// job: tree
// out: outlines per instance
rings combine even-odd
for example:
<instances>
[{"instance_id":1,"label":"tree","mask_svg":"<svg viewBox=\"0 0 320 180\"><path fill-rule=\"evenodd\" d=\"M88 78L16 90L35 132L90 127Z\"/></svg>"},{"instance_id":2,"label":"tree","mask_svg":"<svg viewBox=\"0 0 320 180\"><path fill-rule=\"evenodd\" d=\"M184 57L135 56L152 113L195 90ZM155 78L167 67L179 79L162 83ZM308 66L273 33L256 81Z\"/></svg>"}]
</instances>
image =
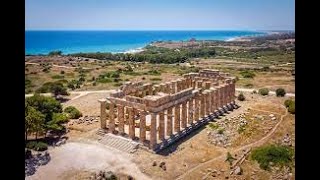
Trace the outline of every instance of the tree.
<instances>
[{"instance_id":1,"label":"tree","mask_svg":"<svg viewBox=\"0 0 320 180\"><path fill-rule=\"evenodd\" d=\"M53 113L61 113L62 111L62 106L60 102L55 99L51 97L47 97L37 94L33 95L35 96L27 97L25 101L26 102L26 106L31 106L42 113L44 116L45 114L45 122L51 121L52 119Z\"/></svg>"},{"instance_id":2,"label":"tree","mask_svg":"<svg viewBox=\"0 0 320 180\"><path fill-rule=\"evenodd\" d=\"M238 95L238 100L240 101L244 101L245 99L245 97L242 92Z\"/></svg>"},{"instance_id":3,"label":"tree","mask_svg":"<svg viewBox=\"0 0 320 180\"><path fill-rule=\"evenodd\" d=\"M287 107L288 108L292 102L293 103L295 102L291 99L287 99L287 101L286 99L284 103L285 107Z\"/></svg>"},{"instance_id":4,"label":"tree","mask_svg":"<svg viewBox=\"0 0 320 180\"><path fill-rule=\"evenodd\" d=\"M52 56L62 55L62 51L50 51L52 52L48 52L50 53L47 55Z\"/></svg>"},{"instance_id":5,"label":"tree","mask_svg":"<svg viewBox=\"0 0 320 180\"><path fill-rule=\"evenodd\" d=\"M292 101L289 106L288 108L288 112L292 113L290 114L295 114L295 103L296 102Z\"/></svg>"},{"instance_id":6,"label":"tree","mask_svg":"<svg viewBox=\"0 0 320 180\"><path fill-rule=\"evenodd\" d=\"M35 132L36 134L36 140L37 138L38 133L44 130L45 115L44 115L39 111L35 108L26 104L25 105L25 139L27 142L27 137L29 133Z\"/></svg>"},{"instance_id":7,"label":"tree","mask_svg":"<svg viewBox=\"0 0 320 180\"><path fill-rule=\"evenodd\" d=\"M269 89L267 88L261 88L263 89L259 89L259 94L263 95L264 96L269 94Z\"/></svg>"},{"instance_id":8,"label":"tree","mask_svg":"<svg viewBox=\"0 0 320 180\"><path fill-rule=\"evenodd\" d=\"M284 97L286 93L286 91L282 88L278 88L276 91L276 96L279 97Z\"/></svg>"},{"instance_id":9,"label":"tree","mask_svg":"<svg viewBox=\"0 0 320 180\"><path fill-rule=\"evenodd\" d=\"M54 95L55 99L58 95L68 95L67 88L62 85L64 84L60 83L54 83L50 88L50 92Z\"/></svg>"},{"instance_id":10,"label":"tree","mask_svg":"<svg viewBox=\"0 0 320 180\"><path fill-rule=\"evenodd\" d=\"M64 111L66 113L69 115L69 118L74 119L76 119L82 116L82 114L78 109L73 106L69 106L65 108Z\"/></svg>"}]
</instances>

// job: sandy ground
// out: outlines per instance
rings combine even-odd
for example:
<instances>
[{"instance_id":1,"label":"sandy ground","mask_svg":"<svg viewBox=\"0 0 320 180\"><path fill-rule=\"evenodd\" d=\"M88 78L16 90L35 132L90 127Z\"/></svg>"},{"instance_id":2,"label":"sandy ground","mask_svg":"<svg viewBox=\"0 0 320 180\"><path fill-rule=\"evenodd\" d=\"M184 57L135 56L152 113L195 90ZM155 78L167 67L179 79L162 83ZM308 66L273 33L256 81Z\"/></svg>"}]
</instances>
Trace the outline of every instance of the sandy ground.
<instances>
[{"instance_id":1,"label":"sandy ground","mask_svg":"<svg viewBox=\"0 0 320 180\"><path fill-rule=\"evenodd\" d=\"M65 107L70 106L74 106L82 112L84 116L87 115L96 116L100 115L100 104L98 101L99 99L106 98L109 94L109 92L105 92L107 93L90 93L79 98L65 102L63 106Z\"/></svg>"},{"instance_id":2,"label":"sandy ground","mask_svg":"<svg viewBox=\"0 0 320 180\"><path fill-rule=\"evenodd\" d=\"M46 165L39 167L34 175L26 178L27 179L38 180L42 179L51 180L63 179L62 177L69 177L66 173L74 171L91 171L93 172L101 170L110 170L114 172L122 173L130 175L137 179L150 179L142 173L141 173L139 169L132 161L130 156L122 152L116 150L110 149L100 144L96 143L71 142L56 148L50 149L49 152L51 156L51 161ZM70 179L68 178L63 178L64 179Z\"/></svg>"}]
</instances>

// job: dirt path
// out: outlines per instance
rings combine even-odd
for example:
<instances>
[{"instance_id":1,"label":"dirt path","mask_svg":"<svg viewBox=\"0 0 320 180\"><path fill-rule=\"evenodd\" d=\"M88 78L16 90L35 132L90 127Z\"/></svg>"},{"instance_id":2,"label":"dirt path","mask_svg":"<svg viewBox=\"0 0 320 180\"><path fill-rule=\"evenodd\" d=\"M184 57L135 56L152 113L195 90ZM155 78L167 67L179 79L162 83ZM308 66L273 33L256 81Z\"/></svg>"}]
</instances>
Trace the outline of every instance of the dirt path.
<instances>
[{"instance_id":1,"label":"dirt path","mask_svg":"<svg viewBox=\"0 0 320 180\"><path fill-rule=\"evenodd\" d=\"M90 142L69 142L62 146L50 149L49 152L51 156L51 159L47 165L41 166L38 168L35 174L26 178L26 179L39 180L44 179L51 180L62 179L62 177L66 177L73 172L91 171L95 172L101 170L112 171L118 173L122 173L127 174L137 179L146 180L150 178L143 174L132 160L129 154L112 149L109 148L98 143Z\"/></svg>"},{"instance_id":2,"label":"dirt path","mask_svg":"<svg viewBox=\"0 0 320 180\"><path fill-rule=\"evenodd\" d=\"M259 140L250 144L245 145L234 149L227 149L223 150L223 151L222 155L221 155L203 163L199 164L178 177L177 179L182 179L192 172L200 168L217 160L225 158L225 153L230 152L236 152L241 151L245 149L250 148L257 146L260 146L266 142L271 136L282 122L285 116L287 116L288 112L286 109L284 116L282 114L280 120L268 134ZM275 115L275 111L270 113L274 113ZM271 112L269 111L264 111L267 112ZM287 109L284 107L283 107L283 108Z\"/></svg>"},{"instance_id":3,"label":"dirt path","mask_svg":"<svg viewBox=\"0 0 320 180\"><path fill-rule=\"evenodd\" d=\"M76 69L77 67L68 66L64 66L56 65L52 64L53 67L63 68L70 69ZM40 66L40 64L38 63L33 63L27 62L24 64L36 65ZM92 68L82 67L82 69L84 69L89 70L94 68Z\"/></svg>"},{"instance_id":4,"label":"dirt path","mask_svg":"<svg viewBox=\"0 0 320 180\"><path fill-rule=\"evenodd\" d=\"M91 91L69 91L70 94L80 94L76 96L71 99L72 100L76 99L82 96L84 96L91 93L110 93L116 91L114 90L98 90L94 91L95 90ZM41 95L47 96L51 96L53 94L49 93L41 93ZM33 94L25 94L25 97L29 97L35 95Z\"/></svg>"}]
</instances>

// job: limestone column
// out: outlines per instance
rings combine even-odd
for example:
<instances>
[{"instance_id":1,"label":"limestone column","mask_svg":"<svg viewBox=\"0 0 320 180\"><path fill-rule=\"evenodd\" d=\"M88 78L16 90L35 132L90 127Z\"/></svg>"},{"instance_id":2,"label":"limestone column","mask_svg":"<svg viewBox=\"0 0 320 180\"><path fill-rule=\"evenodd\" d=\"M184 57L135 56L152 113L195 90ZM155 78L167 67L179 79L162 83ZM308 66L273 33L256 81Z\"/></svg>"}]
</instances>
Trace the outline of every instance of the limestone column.
<instances>
[{"instance_id":1,"label":"limestone column","mask_svg":"<svg viewBox=\"0 0 320 180\"><path fill-rule=\"evenodd\" d=\"M222 93L223 91L223 106L227 105L226 104L226 86L227 88L226 84L224 84L223 89Z\"/></svg>"},{"instance_id":2,"label":"limestone column","mask_svg":"<svg viewBox=\"0 0 320 180\"><path fill-rule=\"evenodd\" d=\"M133 109L132 107L129 107L127 108L128 112L129 117L128 115L129 130L129 137L132 139L136 138L135 137L135 125L133 115Z\"/></svg>"},{"instance_id":3,"label":"limestone column","mask_svg":"<svg viewBox=\"0 0 320 180\"><path fill-rule=\"evenodd\" d=\"M141 143L143 143L146 139L146 112L144 111L140 111L140 126L139 124L140 128L140 136L139 138Z\"/></svg>"},{"instance_id":4,"label":"limestone column","mask_svg":"<svg viewBox=\"0 0 320 180\"><path fill-rule=\"evenodd\" d=\"M146 94L150 95L153 95L152 85L148 85L148 93Z\"/></svg>"},{"instance_id":5,"label":"limestone column","mask_svg":"<svg viewBox=\"0 0 320 180\"><path fill-rule=\"evenodd\" d=\"M156 133L157 129L156 131L157 118L157 114L155 113L151 113L151 118L150 133L150 148L153 149L156 147L157 141Z\"/></svg>"},{"instance_id":6,"label":"limestone column","mask_svg":"<svg viewBox=\"0 0 320 180\"><path fill-rule=\"evenodd\" d=\"M159 133L158 131L159 139L162 141L164 141L165 137L165 126L164 117L164 113L162 110L159 114Z\"/></svg>"},{"instance_id":7,"label":"limestone column","mask_svg":"<svg viewBox=\"0 0 320 180\"><path fill-rule=\"evenodd\" d=\"M193 123L193 119L194 113L195 112L194 107L193 98L190 98L188 102L188 124L192 124Z\"/></svg>"},{"instance_id":8,"label":"limestone column","mask_svg":"<svg viewBox=\"0 0 320 180\"><path fill-rule=\"evenodd\" d=\"M183 129L186 128L187 124L187 101L184 101L182 104L182 114L181 119L182 117L181 122L182 120L181 126Z\"/></svg>"},{"instance_id":9,"label":"limestone column","mask_svg":"<svg viewBox=\"0 0 320 180\"><path fill-rule=\"evenodd\" d=\"M165 86L162 82L160 85L160 90L158 91L162 92L165 92Z\"/></svg>"},{"instance_id":10,"label":"limestone column","mask_svg":"<svg viewBox=\"0 0 320 180\"><path fill-rule=\"evenodd\" d=\"M171 83L172 87L171 88L171 93L174 94L177 92L176 89L176 83L177 85L176 81L175 81Z\"/></svg>"},{"instance_id":11,"label":"limestone column","mask_svg":"<svg viewBox=\"0 0 320 180\"><path fill-rule=\"evenodd\" d=\"M115 104L111 103L109 105L109 131L113 133L115 133L115 123L114 118L115 120L114 111L114 105Z\"/></svg>"},{"instance_id":12,"label":"limestone column","mask_svg":"<svg viewBox=\"0 0 320 180\"><path fill-rule=\"evenodd\" d=\"M145 97L147 95L147 91L145 87L142 92L142 97Z\"/></svg>"},{"instance_id":13,"label":"limestone column","mask_svg":"<svg viewBox=\"0 0 320 180\"><path fill-rule=\"evenodd\" d=\"M177 92L180 92L181 90L181 81L179 79L177 82Z\"/></svg>"},{"instance_id":14,"label":"limestone column","mask_svg":"<svg viewBox=\"0 0 320 180\"><path fill-rule=\"evenodd\" d=\"M196 81L194 80L192 80L192 83L191 81L193 89L197 88L196 87Z\"/></svg>"},{"instance_id":15,"label":"limestone column","mask_svg":"<svg viewBox=\"0 0 320 180\"><path fill-rule=\"evenodd\" d=\"M205 93L204 91L201 95L201 96L200 100L201 98L200 102L201 106L200 104L200 118L206 117L205 116Z\"/></svg>"},{"instance_id":16,"label":"limestone column","mask_svg":"<svg viewBox=\"0 0 320 180\"><path fill-rule=\"evenodd\" d=\"M220 92L221 90L219 85L217 88L216 99L217 104L217 108L218 110L221 106L221 96Z\"/></svg>"},{"instance_id":17,"label":"limestone column","mask_svg":"<svg viewBox=\"0 0 320 180\"><path fill-rule=\"evenodd\" d=\"M206 115L210 115L211 111L211 91L209 90L207 94L206 101Z\"/></svg>"},{"instance_id":18,"label":"limestone column","mask_svg":"<svg viewBox=\"0 0 320 180\"><path fill-rule=\"evenodd\" d=\"M232 84L232 103L235 104L235 79Z\"/></svg>"},{"instance_id":19,"label":"limestone column","mask_svg":"<svg viewBox=\"0 0 320 180\"><path fill-rule=\"evenodd\" d=\"M211 83L209 82L205 82L205 87L206 89L210 89Z\"/></svg>"},{"instance_id":20,"label":"limestone column","mask_svg":"<svg viewBox=\"0 0 320 180\"><path fill-rule=\"evenodd\" d=\"M175 106L175 110L174 123L174 131L176 132L180 132L180 104L179 104Z\"/></svg>"},{"instance_id":21,"label":"limestone column","mask_svg":"<svg viewBox=\"0 0 320 180\"><path fill-rule=\"evenodd\" d=\"M195 107L194 105L195 109L194 120L197 121L199 120L200 116L200 97L201 97L199 93L198 92L195 96Z\"/></svg>"},{"instance_id":22,"label":"limestone column","mask_svg":"<svg viewBox=\"0 0 320 180\"><path fill-rule=\"evenodd\" d=\"M100 125L101 129L106 129L106 99L101 99L97 101L101 102L100 103Z\"/></svg>"},{"instance_id":23,"label":"limestone column","mask_svg":"<svg viewBox=\"0 0 320 180\"><path fill-rule=\"evenodd\" d=\"M202 81L197 81L197 88L202 88Z\"/></svg>"},{"instance_id":24,"label":"limestone column","mask_svg":"<svg viewBox=\"0 0 320 180\"><path fill-rule=\"evenodd\" d=\"M158 93L160 89L160 86L159 85L155 85L154 88L154 95Z\"/></svg>"},{"instance_id":25,"label":"limestone column","mask_svg":"<svg viewBox=\"0 0 320 180\"><path fill-rule=\"evenodd\" d=\"M170 94L171 90L170 89L170 85L171 84L167 83L165 85L165 93Z\"/></svg>"},{"instance_id":26,"label":"limestone column","mask_svg":"<svg viewBox=\"0 0 320 180\"><path fill-rule=\"evenodd\" d=\"M167 127L166 134L167 136L171 136L173 132L172 131L172 107L169 107L167 110L167 119L166 124L167 122L166 127Z\"/></svg>"},{"instance_id":27,"label":"limestone column","mask_svg":"<svg viewBox=\"0 0 320 180\"><path fill-rule=\"evenodd\" d=\"M186 80L184 78L181 82L181 90L187 89L186 88Z\"/></svg>"},{"instance_id":28,"label":"limestone column","mask_svg":"<svg viewBox=\"0 0 320 180\"><path fill-rule=\"evenodd\" d=\"M117 105L118 113L118 119L119 123L118 127L119 131L120 134L124 134L125 133L124 130L124 106L122 105Z\"/></svg>"},{"instance_id":29,"label":"limestone column","mask_svg":"<svg viewBox=\"0 0 320 180\"><path fill-rule=\"evenodd\" d=\"M211 104L212 108L211 107L211 111L213 114L216 109L216 103L217 105L216 100L216 90L214 87L212 90Z\"/></svg>"}]
</instances>

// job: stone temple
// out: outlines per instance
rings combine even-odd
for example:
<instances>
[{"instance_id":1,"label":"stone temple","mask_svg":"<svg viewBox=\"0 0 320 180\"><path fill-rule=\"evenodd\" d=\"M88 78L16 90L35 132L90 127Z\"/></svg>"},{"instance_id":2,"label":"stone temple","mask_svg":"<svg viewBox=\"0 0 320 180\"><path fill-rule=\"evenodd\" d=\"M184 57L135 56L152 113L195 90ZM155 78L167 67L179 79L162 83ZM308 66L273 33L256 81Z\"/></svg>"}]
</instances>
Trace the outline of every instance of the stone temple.
<instances>
[{"instance_id":1,"label":"stone temple","mask_svg":"<svg viewBox=\"0 0 320 180\"><path fill-rule=\"evenodd\" d=\"M235 77L231 77L228 73L224 73L217 70L204 69L197 73L191 73L183 75L183 78L170 82L154 85L147 83L138 82L136 83L128 82L115 92L105 99L100 99L101 109L100 122L101 128L98 134L103 134L110 133L127 138L139 143L142 147L156 152L170 145L199 127L214 119L216 117L224 113L237 107L235 103Z\"/></svg>"}]
</instances>

